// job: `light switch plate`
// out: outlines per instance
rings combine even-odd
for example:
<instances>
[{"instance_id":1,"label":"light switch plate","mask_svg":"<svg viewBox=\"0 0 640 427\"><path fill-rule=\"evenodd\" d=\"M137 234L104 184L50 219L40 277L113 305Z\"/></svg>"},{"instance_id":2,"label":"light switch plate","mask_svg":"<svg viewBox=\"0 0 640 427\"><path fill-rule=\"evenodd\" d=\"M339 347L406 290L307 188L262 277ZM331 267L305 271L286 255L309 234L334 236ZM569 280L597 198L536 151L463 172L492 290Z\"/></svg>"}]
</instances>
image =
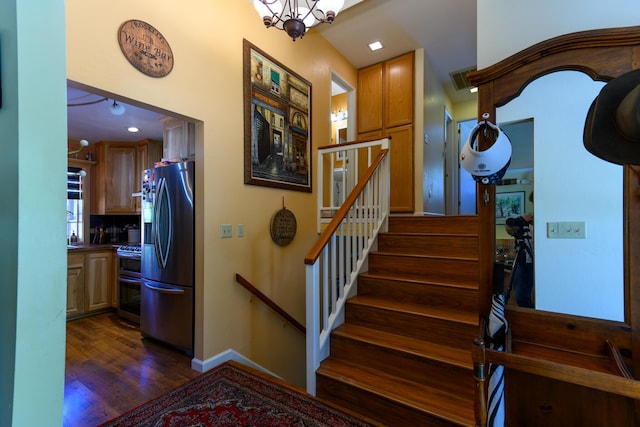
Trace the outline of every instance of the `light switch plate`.
<instances>
[{"instance_id":1,"label":"light switch plate","mask_svg":"<svg viewBox=\"0 0 640 427\"><path fill-rule=\"evenodd\" d=\"M573 239L586 239L586 223L583 221L572 221L568 222L547 222L547 238Z\"/></svg>"},{"instance_id":2,"label":"light switch plate","mask_svg":"<svg viewBox=\"0 0 640 427\"><path fill-rule=\"evenodd\" d=\"M220 229L220 237L225 238L231 238L232 236L232 225L230 224L221 224Z\"/></svg>"},{"instance_id":3,"label":"light switch plate","mask_svg":"<svg viewBox=\"0 0 640 427\"><path fill-rule=\"evenodd\" d=\"M238 224L237 227L237 237L244 237L244 231L245 233L244 224Z\"/></svg>"}]
</instances>

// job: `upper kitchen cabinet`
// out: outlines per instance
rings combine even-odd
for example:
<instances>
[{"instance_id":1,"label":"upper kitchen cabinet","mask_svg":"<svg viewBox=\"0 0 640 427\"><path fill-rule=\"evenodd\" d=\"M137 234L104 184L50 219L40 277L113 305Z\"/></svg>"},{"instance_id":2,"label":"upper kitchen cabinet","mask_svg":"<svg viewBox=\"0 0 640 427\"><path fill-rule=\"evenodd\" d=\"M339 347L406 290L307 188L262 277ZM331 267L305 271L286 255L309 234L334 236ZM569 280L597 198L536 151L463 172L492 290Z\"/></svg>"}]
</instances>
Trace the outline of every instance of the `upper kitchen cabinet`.
<instances>
[{"instance_id":1,"label":"upper kitchen cabinet","mask_svg":"<svg viewBox=\"0 0 640 427\"><path fill-rule=\"evenodd\" d=\"M132 195L141 191L141 179L143 170L152 167L154 163L161 160L162 154L162 141L144 140L137 143L111 142L100 142L95 144L96 165L95 172L91 210L91 214L134 214L139 213L140 205L138 198Z\"/></svg>"},{"instance_id":2,"label":"upper kitchen cabinet","mask_svg":"<svg viewBox=\"0 0 640 427\"><path fill-rule=\"evenodd\" d=\"M383 63L380 63L358 70L357 119L358 131L361 134L383 129Z\"/></svg>"},{"instance_id":3,"label":"upper kitchen cabinet","mask_svg":"<svg viewBox=\"0 0 640 427\"><path fill-rule=\"evenodd\" d=\"M195 160L195 124L182 119L167 117L162 120L164 124L163 141L163 148L164 158L172 161L179 160L183 161L188 160Z\"/></svg>"},{"instance_id":4,"label":"upper kitchen cabinet","mask_svg":"<svg viewBox=\"0 0 640 427\"><path fill-rule=\"evenodd\" d=\"M391 156L390 175L391 187L390 212L414 212L414 189L413 180L414 148L413 138L414 132L414 51L398 57L360 69L358 75L357 119L358 127L358 139L376 138L390 136Z\"/></svg>"}]
</instances>

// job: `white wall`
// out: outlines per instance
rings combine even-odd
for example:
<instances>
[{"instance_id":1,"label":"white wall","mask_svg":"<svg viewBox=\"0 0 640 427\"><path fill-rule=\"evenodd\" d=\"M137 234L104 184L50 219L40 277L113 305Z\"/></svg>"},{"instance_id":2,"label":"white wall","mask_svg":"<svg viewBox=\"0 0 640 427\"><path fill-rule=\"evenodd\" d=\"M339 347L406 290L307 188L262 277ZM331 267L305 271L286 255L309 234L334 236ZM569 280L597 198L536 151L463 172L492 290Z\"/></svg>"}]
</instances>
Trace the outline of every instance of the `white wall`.
<instances>
[{"instance_id":1,"label":"white wall","mask_svg":"<svg viewBox=\"0 0 640 427\"><path fill-rule=\"evenodd\" d=\"M424 134L418 136L415 142L423 147L423 156L422 175L423 183L422 192L424 213L435 214L445 214L445 167L443 155L444 149L444 135L445 110L450 103L435 73L429 60L425 57L424 79L425 83L423 104L421 108L424 114ZM416 126L416 132L420 134L420 128ZM424 141L425 134L428 142Z\"/></svg>"},{"instance_id":2,"label":"white wall","mask_svg":"<svg viewBox=\"0 0 640 427\"><path fill-rule=\"evenodd\" d=\"M477 6L477 66L480 70L523 49L546 39L571 32L602 28L632 26L640 24L640 2L633 0L609 0L605 4L601 2L578 0L541 0L534 2L503 0L486 0Z\"/></svg>"}]
</instances>

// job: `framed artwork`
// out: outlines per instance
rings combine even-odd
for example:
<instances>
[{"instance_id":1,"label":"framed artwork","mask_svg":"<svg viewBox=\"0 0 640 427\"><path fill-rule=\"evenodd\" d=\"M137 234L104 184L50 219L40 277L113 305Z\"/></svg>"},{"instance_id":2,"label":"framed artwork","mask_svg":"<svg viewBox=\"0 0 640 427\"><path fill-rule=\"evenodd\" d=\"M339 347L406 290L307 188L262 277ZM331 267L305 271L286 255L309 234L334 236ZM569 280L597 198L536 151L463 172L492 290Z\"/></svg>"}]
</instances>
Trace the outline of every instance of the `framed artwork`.
<instances>
[{"instance_id":1,"label":"framed artwork","mask_svg":"<svg viewBox=\"0 0 640 427\"><path fill-rule=\"evenodd\" d=\"M245 39L243 45L244 111L244 172L245 184L256 185L308 192L312 192L311 119L311 84L255 46Z\"/></svg>"},{"instance_id":2,"label":"framed artwork","mask_svg":"<svg viewBox=\"0 0 640 427\"><path fill-rule=\"evenodd\" d=\"M496 193L496 224L505 224L507 218L520 216L524 214L525 192L523 191L516 192L512 192Z\"/></svg>"}]
</instances>

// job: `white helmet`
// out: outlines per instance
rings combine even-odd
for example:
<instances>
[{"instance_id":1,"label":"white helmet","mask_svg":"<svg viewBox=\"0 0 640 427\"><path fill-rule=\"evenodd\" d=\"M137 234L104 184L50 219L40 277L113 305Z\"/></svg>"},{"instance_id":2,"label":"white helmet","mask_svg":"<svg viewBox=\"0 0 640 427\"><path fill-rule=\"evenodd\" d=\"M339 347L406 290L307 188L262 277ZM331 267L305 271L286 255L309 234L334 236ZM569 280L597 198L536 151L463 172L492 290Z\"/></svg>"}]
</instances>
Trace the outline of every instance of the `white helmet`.
<instances>
[{"instance_id":1,"label":"white helmet","mask_svg":"<svg viewBox=\"0 0 640 427\"><path fill-rule=\"evenodd\" d=\"M463 168L469 172L475 180L484 184L493 184L500 180L505 174L511 159L512 149L510 141L500 128L488 121L484 121L477 124L471 132L461 152L460 159ZM496 140L490 147L483 151L476 151L478 134L483 127L489 125L497 134Z\"/></svg>"}]
</instances>

